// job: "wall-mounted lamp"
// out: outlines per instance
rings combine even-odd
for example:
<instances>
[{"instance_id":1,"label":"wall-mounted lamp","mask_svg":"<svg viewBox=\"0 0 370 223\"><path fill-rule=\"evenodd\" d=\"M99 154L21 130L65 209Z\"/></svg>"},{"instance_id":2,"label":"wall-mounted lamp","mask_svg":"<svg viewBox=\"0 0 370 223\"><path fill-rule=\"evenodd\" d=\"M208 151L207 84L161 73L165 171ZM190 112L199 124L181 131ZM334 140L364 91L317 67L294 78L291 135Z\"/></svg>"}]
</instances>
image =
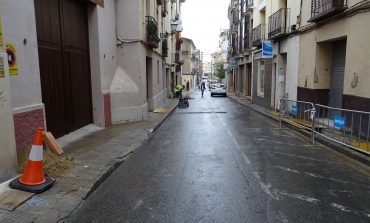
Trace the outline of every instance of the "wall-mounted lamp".
<instances>
[{"instance_id":1,"label":"wall-mounted lamp","mask_svg":"<svg viewBox=\"0 0 370 223\"><path fill-rule=\"evenodd\" d=\"M164 33L160 33L160 37L163 38L167 38L177 32L181 32L182 30L182 28L181 21L175 20L174 19L171 23L171 33L168 33L167 31Z\"/></svg>"}]
</instances>

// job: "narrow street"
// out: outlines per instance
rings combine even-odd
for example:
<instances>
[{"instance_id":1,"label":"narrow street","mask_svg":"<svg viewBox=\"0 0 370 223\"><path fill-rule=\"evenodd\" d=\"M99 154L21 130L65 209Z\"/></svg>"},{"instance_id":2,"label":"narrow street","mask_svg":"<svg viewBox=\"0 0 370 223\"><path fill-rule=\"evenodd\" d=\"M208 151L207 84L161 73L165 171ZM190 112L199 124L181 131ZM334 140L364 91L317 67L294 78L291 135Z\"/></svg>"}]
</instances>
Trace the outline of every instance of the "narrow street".
<instances>
[{"instance_id":1,"label":"narrow street","mask_svg":"<svg viewBox=\"0 0 370 223\"><path fill-rule=\"evenodd\" d=\"M211 97L207 89L202 99L199 90L194 93L188 109L177 109L146 143L133 154L65 221L70 222L370 222L370 173L368 168L319 144L311 145L309 139L290 130L278 128L278 124L251 110L238 104L227 97Z\"/></svg>"}]
</instances>

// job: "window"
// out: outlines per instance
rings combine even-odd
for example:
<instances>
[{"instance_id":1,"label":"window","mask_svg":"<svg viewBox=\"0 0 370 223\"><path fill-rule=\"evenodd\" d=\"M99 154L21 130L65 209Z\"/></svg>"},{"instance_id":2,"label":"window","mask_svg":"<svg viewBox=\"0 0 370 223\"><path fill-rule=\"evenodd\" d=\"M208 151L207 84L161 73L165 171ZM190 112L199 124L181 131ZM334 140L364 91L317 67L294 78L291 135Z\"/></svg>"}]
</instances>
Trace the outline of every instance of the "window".
<instances>
[{"instance_id":1,"label":"window","mask_svg":"<svg viewBox=\"0 0 370 223\"><path fill-rule=\"evenodd\" d=\"M259 60L258 67L258 75L257 79L258 83L257 90L257 95L263 97L264 95L264 83L265 69L265 65L263 60L261 60L260 62Z\"/></svg>"}]
</instances>

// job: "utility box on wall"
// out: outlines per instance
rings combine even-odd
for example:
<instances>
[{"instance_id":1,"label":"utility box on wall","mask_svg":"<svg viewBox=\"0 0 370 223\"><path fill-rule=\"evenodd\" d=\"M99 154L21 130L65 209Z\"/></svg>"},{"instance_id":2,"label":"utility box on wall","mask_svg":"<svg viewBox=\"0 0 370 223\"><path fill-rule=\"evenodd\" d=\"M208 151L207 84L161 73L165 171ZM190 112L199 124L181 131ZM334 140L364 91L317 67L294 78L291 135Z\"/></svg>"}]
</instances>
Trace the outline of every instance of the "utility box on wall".
<instances>
[{"instance_id":1,"label":"utility box on wall","mask_svg":"<svg viewBox=\"0 0 370 223\"><path fill-rule=\"evenodd\" d=\"M17 163L17 157L15 139L14 124L12 110L10 91L10 84L8 68L8 61L6 53L0 53L0 183L10 179L16 176L18 166Z\"/></svg>"}]
</instances>

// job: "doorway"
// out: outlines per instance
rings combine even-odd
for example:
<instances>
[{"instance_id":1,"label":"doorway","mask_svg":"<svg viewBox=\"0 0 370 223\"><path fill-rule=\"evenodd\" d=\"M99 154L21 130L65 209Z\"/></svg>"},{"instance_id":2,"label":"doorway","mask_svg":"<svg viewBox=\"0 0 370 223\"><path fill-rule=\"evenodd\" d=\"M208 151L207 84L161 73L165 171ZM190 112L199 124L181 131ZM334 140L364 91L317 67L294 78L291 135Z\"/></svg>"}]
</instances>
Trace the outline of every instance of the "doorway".
<instances>
[{"instance_id":1,"label":"doorway","mask_svg":"<svg viewBox=\"0 0 370 223\"><path fill-rule=\"evenodd\" d=\"M45 105L47 127L56 137L60 137L66 134L76 130L92 122L92 105L91 86L90 63L88 31L87 4L81 1L65 0L35 0L35 9L37 32L40 74L41 78L42 100Z\"/></svg>"},{"instance_id":2,"label":"doorway","mask_svg":"<svg viewBox=\"0 0 370 223\"><path fill-rule=\"evenodd\" d=\"M334 42L332 46L333 47L332 60L332 72L331 79L330 100L330 106L336 108L342 108L342 99L344 82L344 78L346 50L346 40L342 40L340 41Z\"/></svg>"}]
</instances>

